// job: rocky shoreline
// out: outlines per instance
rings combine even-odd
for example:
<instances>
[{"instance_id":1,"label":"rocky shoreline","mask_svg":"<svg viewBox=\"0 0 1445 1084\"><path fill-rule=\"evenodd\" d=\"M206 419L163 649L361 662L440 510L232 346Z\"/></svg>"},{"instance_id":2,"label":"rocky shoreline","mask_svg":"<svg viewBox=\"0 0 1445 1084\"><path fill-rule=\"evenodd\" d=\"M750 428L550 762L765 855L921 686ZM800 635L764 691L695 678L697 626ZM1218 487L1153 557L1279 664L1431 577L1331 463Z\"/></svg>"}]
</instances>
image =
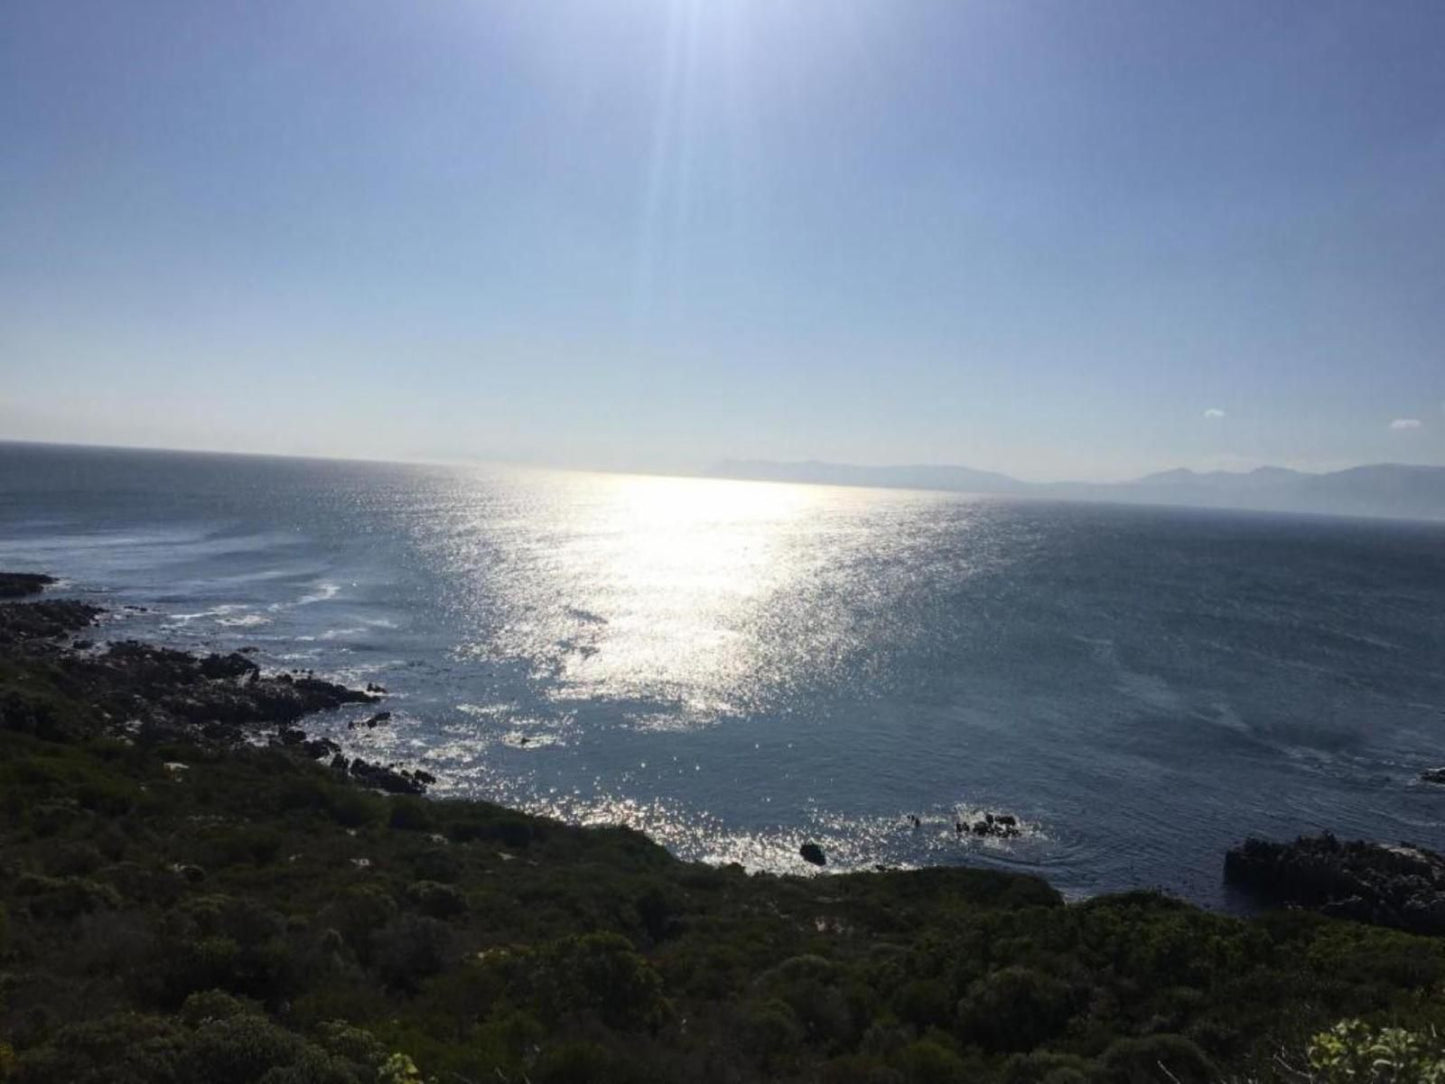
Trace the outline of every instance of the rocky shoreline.
<instances>
[{"instance_id":1,"label":"rocky shoreline","mask_svg":"<svg viewBox=\"0 0 1445 1084\"><path fill-rule=\"evenodd\" d=\"M177 740L201 741L219 747L264 741L329 761L332 770L389 793L420 795L436 779L424 771L345 757L336 742L309 736L295 724L306 716L347 706L379 703L386 694L375 686L361 691L303 673L285 671L267 674L243 652L200 655L126 639L98 646L79 636L105 615L103 608L67 599L14 600L38 594L56 581L50 576L0 573L0 594L11 600L0 603L0 646L17 658L42 661L58 673L67 692L94 707L104 728L148 745ZM43 699L37 701L12 692L0 700L0 727L55 741L82 738L93 725ZM390 715L380 711L363 725Z\"/></svg>"},{"instance_id":2,"label":"rocky shoreline","mask_svg":"<svg viewBox=\"0 0 1445 1084\"><path fill-rule=\"evenodd\" d=\"M347 757L334 741L308 735L297 723L306 716L347 706L379 704L387 693L378 685L356 690L297 671L266 673L243 652L200 655L125 639L98 646L79 636L104 616L104 609L74 600L35 598L58 581L43 574L0 573L0 646L13 655L42 660L62 672L66 690L93 705L110 731L149 745L175 740L202 741L218 748L263 742L326 763L333 772L370 788L396 795L423 795L436 778L423 770ZM1415 845L1341 841L1327 833L1283 843L1251 838L1225 854L1224 881L1262 907L1296 908L1426 935L1445 935L1445 857ZM12 693L0 699L0 727L55 740L82 738L72 718ZM1013 816L989 814L984 822L958 825L960 833L1007 834L1016 830ZM819 868L828 864L821 846L810 841L799 850L804 861ZM382 710L347 725L369 729L390 721L390 711Z\"/></svg>"},{"instance_id":3,"label":"rocky shoreline","mask_svg":"<svg viewBox=\"0 0 1445 1084\"><path fill-rule=\"evenodd\" d=\"M1321 914L1433 936L1445 934L1445 856L1411 845L1339 840L1327 833L1282 844L1253 838L1226 853L1225 880L1268 906L1305 908Z\"/></svg>"}]
</instances>

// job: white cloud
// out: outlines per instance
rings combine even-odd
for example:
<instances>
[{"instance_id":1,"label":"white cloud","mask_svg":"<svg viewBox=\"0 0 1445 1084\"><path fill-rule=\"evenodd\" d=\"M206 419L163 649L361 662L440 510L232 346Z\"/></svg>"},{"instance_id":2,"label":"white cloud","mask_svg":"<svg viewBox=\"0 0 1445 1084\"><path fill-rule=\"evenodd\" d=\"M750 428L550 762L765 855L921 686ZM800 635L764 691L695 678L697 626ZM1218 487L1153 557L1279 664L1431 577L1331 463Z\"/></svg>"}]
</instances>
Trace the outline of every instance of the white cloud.
<instances>
[{"instance_id":1,"label":"white cloud","mask_svg":"<svg viewBox=\"0 0 1445 1084\"><path fill-rule=\"evenodd\" d=\"M1208 408L1203 412L1203 416L1208 419L1218 419L1226 416L1226 412L1218 408Z\"/></svg>"},{"instance_id":2,"label":"white cloud","mask_svg":"<svg viewBox=\"0 0 1445 1084\"><path fill-rule=\"evenodd\" d=\"M1400 431L1413 430L1421 428L1422 423L1419 419L1409 418L1399 418L1392 420L1389 424L1389 429L1396 431Z\"/></svg>"}]
</instances>

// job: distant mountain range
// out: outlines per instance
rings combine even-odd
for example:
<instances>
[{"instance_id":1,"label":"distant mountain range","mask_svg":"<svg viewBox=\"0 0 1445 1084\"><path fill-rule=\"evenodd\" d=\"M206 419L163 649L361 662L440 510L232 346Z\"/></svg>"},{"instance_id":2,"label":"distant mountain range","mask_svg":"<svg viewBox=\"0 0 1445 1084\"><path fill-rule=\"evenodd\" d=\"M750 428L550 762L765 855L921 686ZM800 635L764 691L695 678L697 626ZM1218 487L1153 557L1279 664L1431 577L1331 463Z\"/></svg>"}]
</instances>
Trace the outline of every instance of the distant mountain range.
<instances>
[{"instance_id":1,"label":"distant mountain range","mask_svg":"<svg viewBox=\"0 0 1445 1084\"><path fill-rule=\"evenodd\" d=\"M959 466L898 466L868 467L820 462L779 462L756 460L726 460L703 472L711 477L832 485L922 489L1026 497L1436 520L1445 519L1445 467L1379 464L1326 473L1308 473L1273 466L1246 472L1171 470L1120 483L1031 483L996 472L979 471Z\"/></svg>"}]
</instances>

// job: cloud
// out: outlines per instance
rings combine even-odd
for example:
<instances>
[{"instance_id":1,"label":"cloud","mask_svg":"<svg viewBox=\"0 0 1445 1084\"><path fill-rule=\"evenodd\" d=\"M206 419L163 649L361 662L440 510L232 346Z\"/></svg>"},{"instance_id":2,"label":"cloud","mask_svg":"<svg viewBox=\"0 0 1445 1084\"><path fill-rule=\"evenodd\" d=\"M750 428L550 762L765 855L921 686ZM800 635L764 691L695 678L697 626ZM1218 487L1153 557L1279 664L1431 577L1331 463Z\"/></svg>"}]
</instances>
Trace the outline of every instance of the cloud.
<instances>
[{"instance_id":1,"label":"cloud","mask_svg":"<svg viewBox=\"0 0 1445 1084\"><path fill-rule=\"evenodd\" d=\"M1208 408L1203 412L1203 416L1208 419L1218 419L1226 416L1226 412L1218 408Z\"/></svg>"},{"instance_id":2,"label":"cloud","mask_svg":"<svg viewBox=\"0 0 1445 1084\"><path fill-rule=\"evenodd\" d=\"M1390 422L1388 428L1395 431L1401 431L1420 429L1423 423L1418 419L1410 418L1397 418Z\"/></svg>"}]
</instances>

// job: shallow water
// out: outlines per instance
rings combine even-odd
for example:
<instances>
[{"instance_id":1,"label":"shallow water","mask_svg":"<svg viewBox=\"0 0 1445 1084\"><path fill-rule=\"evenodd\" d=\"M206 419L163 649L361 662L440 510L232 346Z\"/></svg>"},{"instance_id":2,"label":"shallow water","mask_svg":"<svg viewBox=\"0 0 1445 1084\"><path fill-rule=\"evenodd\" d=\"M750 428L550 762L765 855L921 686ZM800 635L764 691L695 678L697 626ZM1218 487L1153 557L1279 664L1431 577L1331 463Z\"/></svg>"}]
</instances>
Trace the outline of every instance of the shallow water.
<instances>
[{"instance_id":1,"label":"shallow water","mask_svg":"<svg viewBox=\"0 0 1445 1084\"><path fill-rule=\"evenodd\" d=\"M1317 829L1445 847L1445 790L1413 782L1420 769L1445 761L1445 527L1412 524L976 499L947 494L502 469L450 468L0 445L0 568L54 572L116 613L105 635L149 638L193 648L257 647L263 663L389 687L390 726L349 732L346 713L315 722L363 755L425 764L450 790L586 821L627 821L686 856L801 872L800 841L818 839L835 867L974 861L1042 873L1071 895L1149 885L1220 905L1222 851L1249 832L1280 836ZM954 821L992 810L1019 815L1026 830L1017 840L958 838Z\"/></svg>"}]
</instances>

